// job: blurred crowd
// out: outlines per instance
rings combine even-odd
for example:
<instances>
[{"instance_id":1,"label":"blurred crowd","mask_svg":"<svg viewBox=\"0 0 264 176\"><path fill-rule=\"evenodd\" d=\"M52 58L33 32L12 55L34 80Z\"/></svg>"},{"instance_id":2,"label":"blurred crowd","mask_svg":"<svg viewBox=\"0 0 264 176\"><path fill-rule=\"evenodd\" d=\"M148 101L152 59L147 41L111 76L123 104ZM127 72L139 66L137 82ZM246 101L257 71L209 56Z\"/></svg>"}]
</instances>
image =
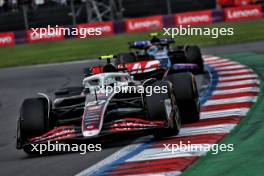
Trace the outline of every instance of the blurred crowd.
<instances>
[{"instance_id":1,"label":"blurred crowd","mask_svg":"<svg viewBox=\"0 0 264 176\"><path fill-rule=\"evenodd\" d=\"M70 4L70 0L0 0L0 13L5 12L15 12L21 10L21 8L24 4L25 5L31 9L38 9L39 7L58 6L66 6ZM217 8L221 8L237 6L249 5L251 4L264 3L264 0L216 0L217 4ZM74 0L74 3L82 3L86 1L87 0Z\"/></svg>"},{"instance_id":2,"label":"blurred crowd","mask_svg":"<svg viewBox=\"0 0 264 176\"><path fill-rule=\"evenodd\" d=\"M30 8L32 9L36 9L40 7L53 6L57 6L55 5L62 6L66 6L71 3L69 1L71 0L0 0L0 13L3 12L7 12L11 11L15 12L20 10L23 5L25 5ZM80 3L86 1L84 0L77 0L73 2Z\"/></svg>"}]
</instances>

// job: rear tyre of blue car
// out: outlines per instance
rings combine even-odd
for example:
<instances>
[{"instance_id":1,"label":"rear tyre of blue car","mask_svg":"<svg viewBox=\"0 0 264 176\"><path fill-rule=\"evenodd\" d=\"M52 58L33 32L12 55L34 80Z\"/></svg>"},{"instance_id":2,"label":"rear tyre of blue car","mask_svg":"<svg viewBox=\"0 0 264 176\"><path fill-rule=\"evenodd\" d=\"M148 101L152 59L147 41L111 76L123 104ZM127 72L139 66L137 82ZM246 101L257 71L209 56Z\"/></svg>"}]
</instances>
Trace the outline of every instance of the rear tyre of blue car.
<instances>
[{"instance_id":1,"label":"rear tyre of blue car","mask_svg":"<svg viewBox=\"0 0 264 176\"><path fill-rule=\"evenodd\" d=\"M185 52L187 57L187 62L190 63L198 65L199 68L198 68L197 72L199 73L203 73L204 71L204 63L202 57L201 51L199 47L195 45L192 45L187 47Z\"/></svg>"}]
</instances>

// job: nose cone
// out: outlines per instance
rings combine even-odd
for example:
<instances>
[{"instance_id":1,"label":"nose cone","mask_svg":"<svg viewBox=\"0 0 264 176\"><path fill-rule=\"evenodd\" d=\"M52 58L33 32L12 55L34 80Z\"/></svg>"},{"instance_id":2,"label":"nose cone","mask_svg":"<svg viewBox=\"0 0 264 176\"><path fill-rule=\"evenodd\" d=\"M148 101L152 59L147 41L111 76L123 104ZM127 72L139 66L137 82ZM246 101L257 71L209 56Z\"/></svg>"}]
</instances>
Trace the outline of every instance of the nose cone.
<instances>
[{"instance_id":1,"label":"nose cone","mask_svg":"<svg viewBox=\"0 0 264 176\"><path fill-rule=\"evenodd\" d=\"M105 102L104 100L99 100L95 102L91 101L87 104L86 104L84 112L82 119L82 133L84 137L90 137L95 136L99 134L101 130L103 121Z\"/></svg>"},{"instance_id":2,"label":"nose cone","mask_svg":"<svg viewBox=\"0 0 264 176\"><path fill-rule=\"evenodd\" d=\"M101 131L97 129L95 130L88 130L82 131L83 136L86 137L92 137L98 135L100 132Z\"/></svg>"}]
</instances>

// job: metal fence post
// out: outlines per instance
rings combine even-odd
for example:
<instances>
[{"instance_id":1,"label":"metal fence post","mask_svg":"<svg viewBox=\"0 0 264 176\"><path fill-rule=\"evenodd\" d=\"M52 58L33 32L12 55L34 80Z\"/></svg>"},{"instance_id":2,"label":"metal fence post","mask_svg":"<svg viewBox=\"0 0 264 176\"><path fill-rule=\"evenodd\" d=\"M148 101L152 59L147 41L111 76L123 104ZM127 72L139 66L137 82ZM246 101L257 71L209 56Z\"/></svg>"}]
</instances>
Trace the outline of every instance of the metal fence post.
<instances>
[{"instance_id":1,"label":"metal fence post","mask_svg":"<svg viewBox=\"0 0 264 176\"><path fill-rule=\"evenodd\" d=\"M166 0L167 10L167 14L171 14L172 13L171 6L171 0Z\"/></svg>"},{"instance_id":2,"label":"metal fence post","mask_svg":"<svg viewBox=\"0 0 264 176\"><path fill-rule=\"evenodd\" d=\"M76 17L74 4L74 0L71 0L70 2L71 10L72 22L75 27L76 24Z\"/></svg>"},{"instance_id":3,"label":"metal fence post","mask_svg":"<svg viewBox=\"0 0 264 176\"><path fill-rule=\"evenodd\" d=\"M22 7L23 14L24 24L25 29L26 31L29 27L28 20L28 15L27 10L28 12L28 7L27 6L23 4Z\"/></svg>"}]
</instances>

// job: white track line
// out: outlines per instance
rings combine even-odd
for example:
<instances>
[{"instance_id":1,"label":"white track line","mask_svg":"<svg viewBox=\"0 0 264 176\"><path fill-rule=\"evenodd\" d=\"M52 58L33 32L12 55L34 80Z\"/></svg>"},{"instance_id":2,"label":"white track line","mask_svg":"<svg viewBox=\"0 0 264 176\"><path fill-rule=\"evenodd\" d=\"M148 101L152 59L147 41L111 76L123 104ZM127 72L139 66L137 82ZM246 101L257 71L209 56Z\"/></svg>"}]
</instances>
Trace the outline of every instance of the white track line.
<instances>
[{"instance_id":1,"label":"white track line","mask_svg":"<svg viewBox=\"0 0 264 176\"><path fill-rule=\"evenodd\" d=\"M182 128L181 127L180 132L177 136L179 137L184 136L190 136L204 134L221 133L228 133L237 125L235 124L222 124L218 125L213 125L198 127L188 127Z\"/></svg>"},{"instance_id":2,"label":"white track line","mask_svg":"<svg viewBox=\"0 0 264 176\"><path fill-rule=\"evenodd\" d=\"M241 86L243 85L255 83L259 84L260 82L259 80L255 79L251 80L236 81L227 82L219 83L217 84L217 88L219 88L229 86L237 86L241 85Z\"/></svg>"},{"instance_id":3,"label":"white track line","mask_svg":"<svg viewBox=\"0 0 264 176\"><path fill-rule=\"evenodd\" d=\"M119 159L122 157L126 156L128 154L132 151L138 148L143 144L141 143L137 144L132 144L125 147L114 153L101 161L90 167L77 174L76 176L86 176L95 175L97 170L99 169L109 164L110 164Z\"/></svg>"},{"instance_id":4,"label":"white track line","mask_svg":"<svg viewBox=\"0 0 264 176\"><path fill-rule=\"evenodd\" d=\"M238 103L247 102L251 102L258 96L244 96L242 97L231 98L225 99L216 99L207 101L204 105L205 108L205 106L216 105L223 105L231 103Z\"/></svg>"},{"instance_id":5,"label":"white track line","mask_svg":"<svg viewBox=\"0 0 264 176\"><path fill-rule=\"evenodd\" d=\"M215 111L205 112L201 112L201 119L202 119L219 118L229 116L245 116L247 112L248 112L250 108L237 108L233 109L223 110Z\"/></svg>"},{"instance_id":6,"label":"white track line","mask_svg":"<svg viewBox=\"0 0 264 176\"><path fill-rule=\"evenodd\" d=\"M199 156L204 155L207 151L208 153L208 145L212 146L212 144L198 144L200 148L196 148L198 149L193 151L189 148L185 147L181 147L173 149L173 151L170 147L171 150L165 150L164 151L165 147L159 148L152 148L144 150L131 158L125 161L127 162L132 162L149 160L164 159L182 157L188 157Z\"/></svg>"},{"instance_id":7,"label":"white track line","mask_svg":"<svg viewBox=\"0 0 264 176\"><path fill-rule=\"evenodd\" d=\"M257 87L247 87L243 88L239 88L227 90L217 90L213 91L212 95L221 95L233 93L246 92L259 92L259 88Z\"/></svg>"},{"instance_id":8,"label":"white track line","mask_svg":"<svg viewBox=\"0 0 264 176\"><path fill-rule=\"evenodd\" d=\"M235 65L240 65L236 62L230 61L228 62L218 63L214 64L210 64L211 66L216 67L223 67L233 65L237 66Z\"/></svg>"},{"instance_id":9,"label":"white track line","mask_svg":"<svg viewBox=\"0 0 264 176\"><path fill-rule=\"evenodd\" d=\"M216 56L205 56L202 58L206 61L207 61L217 60L222 59Z\"/></svg>"},{"instance_id":10,"label":"white track line","mask_svg":"<svg viewBox=\"0 0 264 176\"><path fill-rule=\"evenodd\" d=\"M242 68L240 69L245 68L249 68L243 65L236 65L234 66L227 66L225 67L213 68L218 71L222 71L231 69L235 69Z\"/></svg>"},{"instance_id":11,"label":"white track line","mask_svg":"<svg viewBox=\"0 0 264 176\"><path fill-rule=\"evenodd\" d=\"M236 70L226 71L219 71L218 74L219 75L221 76L227 74L244 73L242 72L252 72L252 73L254 72L250 69L243 68L243 69Z\"/></svg>"},{"instance_id":12,"label":"white track line","mask_svg":"<svg viewBox=\"0 0 264 176\"><path fill-rule=\"evenodd\" d=\"M247 75L240 75L236 76L222 77L219 78L219 81L230 80L241 79L248 78L255 79L259 77L255 74L249 74Z\"/></svg>"},{"instance_id":13,"label":"white track line","mask_svg":"<svg viewBox=\"0 0 264 176\"><path fill-rule=\"evenodd\" d=\"M221 58L220 59L212 61L205 61L206 64L213 64L226 62L230 62L230 60Z\"/></svg>"}]
</instances>

